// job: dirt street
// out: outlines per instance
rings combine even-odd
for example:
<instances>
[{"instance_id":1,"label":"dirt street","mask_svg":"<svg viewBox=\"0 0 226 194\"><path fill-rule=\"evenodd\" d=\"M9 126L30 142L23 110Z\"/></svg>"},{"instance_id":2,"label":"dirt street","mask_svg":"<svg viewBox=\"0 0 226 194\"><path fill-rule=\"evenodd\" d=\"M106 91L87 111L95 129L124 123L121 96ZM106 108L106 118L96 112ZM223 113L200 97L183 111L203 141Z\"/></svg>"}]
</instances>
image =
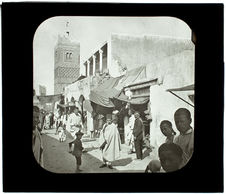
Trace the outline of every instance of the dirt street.
<instances>
[{"instance_id":1,"label":"dirt street","mask_svg":"<svg viewBox=\"0 0 226 194\"><path fill-rule=\"evenodd\" d=\"M154 158L155 152L151 152L147 150L144 150L144 154L145 158L141 161L134 160L136 156L133 154L128 154L129 149L127 145L122 144L121 157L117 160L112 163L114 169L104 168L98 168L102 163L101 159L102 159L101 151L99 149L97 140L94 141L89 139L90 138L84 136L82 140L83 146L88 152L82 155L82 163L81 167L82 171L81 173L116 173L121 172L125 173L130 172L144 172L145 169L150 160ZM74 156L68 152L68 144L64 142L59 142L56 134L55 136L55 129L51 130L46 130L44 134L42 134L44 150L44 163L45 169L51 172L58 173L75 173L76 166L76 162Z\"/></svg>"}]
</instances>

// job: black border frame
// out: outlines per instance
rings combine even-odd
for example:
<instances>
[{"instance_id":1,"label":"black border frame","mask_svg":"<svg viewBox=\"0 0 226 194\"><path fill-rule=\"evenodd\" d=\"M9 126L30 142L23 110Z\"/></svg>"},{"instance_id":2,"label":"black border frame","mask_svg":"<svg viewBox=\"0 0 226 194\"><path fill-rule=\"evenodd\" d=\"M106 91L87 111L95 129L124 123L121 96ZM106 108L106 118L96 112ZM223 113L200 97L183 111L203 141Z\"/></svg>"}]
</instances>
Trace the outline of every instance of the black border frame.
<instances>
[{"instance_id":1,"label":"black border frame","mask_svg":"<svg viewBox=\"0 0 226 194\"><path fill-rule=\"evenodd\" d=\"M223 50L223 4L142 4L104 3L2 3L2 45L3 119L3 192L10 192L223 192L223 90L224 73ZM195 33L197 40L195 50L195 108L195 150L192 159L186 167L177 172L162 174L69 174L55 174L44 170L33 160L31 146L32 110L33 103L32 99L33 79L32 69L33 59L33 36L38 26L46 19L56 16L71 16L169 16L176 17L186 22Z\"/></svg>"}]
</instances>

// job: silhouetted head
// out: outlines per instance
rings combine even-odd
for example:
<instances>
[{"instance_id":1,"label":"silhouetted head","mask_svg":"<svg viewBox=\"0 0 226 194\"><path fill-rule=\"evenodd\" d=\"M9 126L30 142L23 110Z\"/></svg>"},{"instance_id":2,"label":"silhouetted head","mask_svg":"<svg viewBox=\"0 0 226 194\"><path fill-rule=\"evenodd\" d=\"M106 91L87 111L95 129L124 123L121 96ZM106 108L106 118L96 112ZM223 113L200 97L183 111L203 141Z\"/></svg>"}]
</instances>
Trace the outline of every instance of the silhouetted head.
<instances>
[{"instance_id":1,"label":"silhouetted head","mask_svg":"<svg viewBox=\"0 0 226 194\"><path fill-rule=\"evenodd\" d=\"M176 144L172 143L165 143L161 145L158 150L159 157L161 164L162 168L167 172L170 172L175 171L179 169L182 163L182 158L183 152L180 146Z\"/></svg>"},{"instance_id":2,"label":"silhouetted head","mask_svg":"<svg viewBox=\"0 0 226 194\"><path fill-rule=\"evenodd\" d=\"M161 168L161 164L159 160L153 160L148 164L148 168L151 172L156 173L154 172L159 172Z\"/></svg>"}]
</instances>

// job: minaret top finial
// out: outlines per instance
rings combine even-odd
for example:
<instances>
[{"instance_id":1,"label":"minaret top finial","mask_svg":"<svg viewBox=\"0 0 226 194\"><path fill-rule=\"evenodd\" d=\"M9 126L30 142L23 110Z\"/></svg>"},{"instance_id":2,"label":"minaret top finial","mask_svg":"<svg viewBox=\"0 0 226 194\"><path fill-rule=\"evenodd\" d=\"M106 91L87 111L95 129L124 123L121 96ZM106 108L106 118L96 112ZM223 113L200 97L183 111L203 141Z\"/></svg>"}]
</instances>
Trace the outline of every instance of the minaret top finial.
<instances>
[{"instance_id":1,"label":"minaret top finial","mask_svg":"<svg viewBox=\"0 0 226 194\"><path fill-rule=\"evenodd\" d=\"M69 38L69 28L68 30L69 26L69 22L67 20L66 27L66 33Z\"/></svg>"}]
</instances>

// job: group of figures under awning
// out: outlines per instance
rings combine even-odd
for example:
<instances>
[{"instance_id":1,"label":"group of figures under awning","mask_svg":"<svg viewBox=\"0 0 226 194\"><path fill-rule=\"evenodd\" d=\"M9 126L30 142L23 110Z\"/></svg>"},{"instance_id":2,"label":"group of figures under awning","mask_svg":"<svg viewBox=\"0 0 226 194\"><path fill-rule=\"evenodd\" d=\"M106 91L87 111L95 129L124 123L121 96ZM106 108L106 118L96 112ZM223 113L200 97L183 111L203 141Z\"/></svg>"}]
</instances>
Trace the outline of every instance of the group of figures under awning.
<instances>
[{"instance_id":1,"label":"group of figures under awning","mask_svg":"<svg viewBox=\"0 0 226 194\"><path fill-rule=\"evenodd\" d=\"M136 81L141 79L146 78L146 73L145 66L142 66L135 69L128 71L127 74L116 78L110 77L100 84L94 89L90 91L89 100L85 100L83 104L83 108L91 113L93 120L96 121L100 115L114 114L113 112L117 110L118 126L120 132L121 130L121 135L125 124L125 117L128 113L128 105L133 109L141 113L141 117L146 117L144 112L148 106L149 98L147 95L142 97L133 97L129 98L125 93L124 89L130 84ZM95 127L95 122L94 123L94 129ZM146 127L149 129L149 126Z\"/></svg>"}]
</instances>

